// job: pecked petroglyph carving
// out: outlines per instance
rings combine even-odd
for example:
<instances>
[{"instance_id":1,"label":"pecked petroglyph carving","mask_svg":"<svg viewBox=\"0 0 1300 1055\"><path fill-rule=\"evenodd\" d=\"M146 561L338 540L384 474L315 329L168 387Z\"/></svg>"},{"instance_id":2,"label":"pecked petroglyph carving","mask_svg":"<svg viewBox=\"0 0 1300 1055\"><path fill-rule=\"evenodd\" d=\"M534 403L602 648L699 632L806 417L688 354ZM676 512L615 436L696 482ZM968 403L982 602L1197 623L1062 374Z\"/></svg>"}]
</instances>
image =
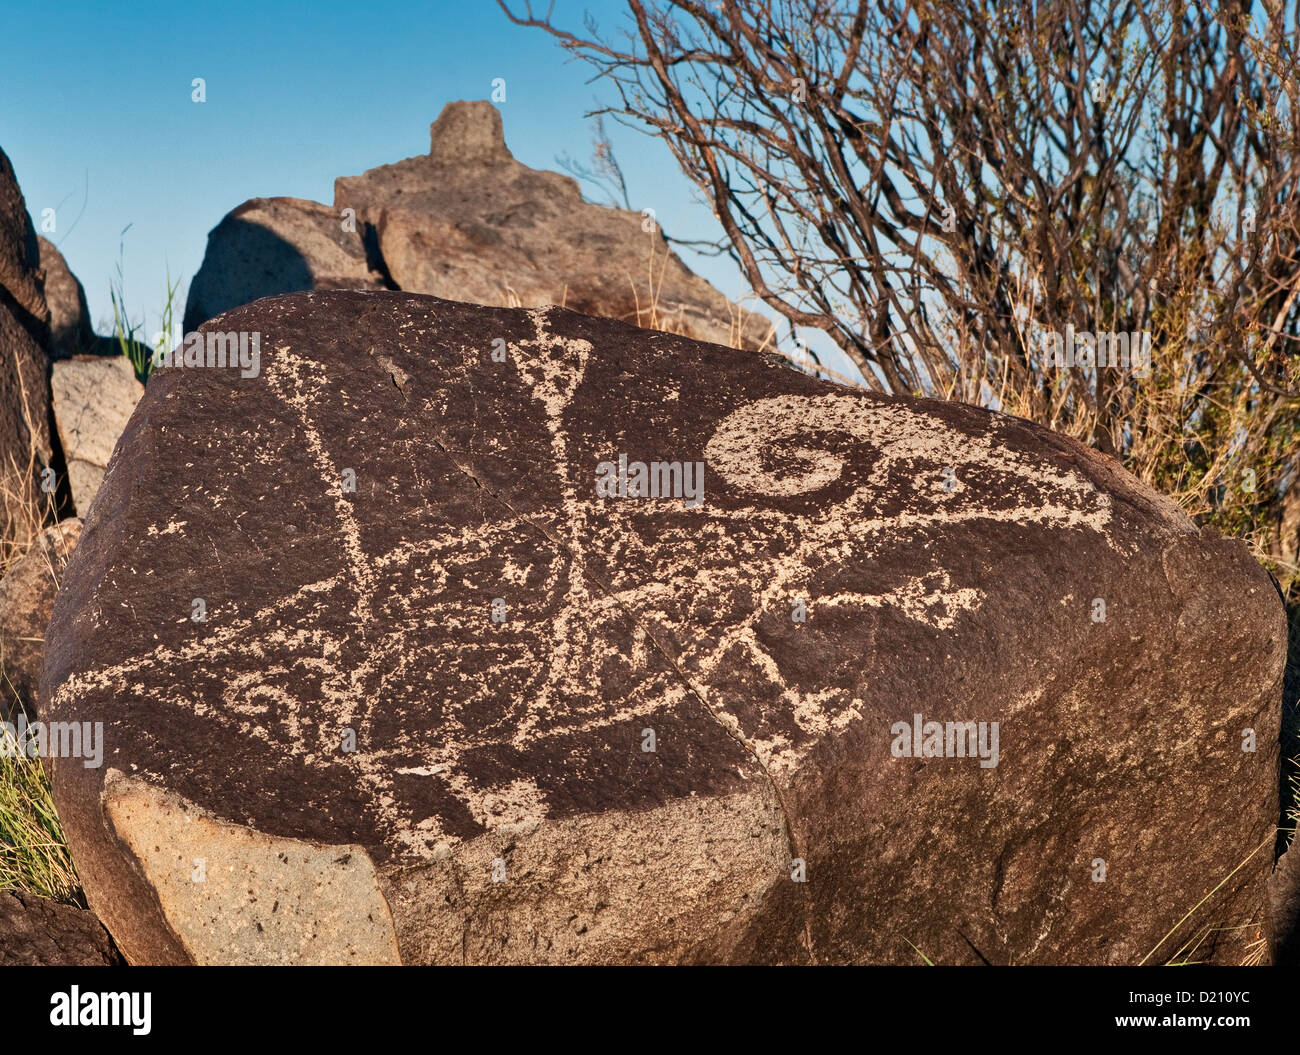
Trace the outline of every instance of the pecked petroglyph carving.
<instances>
[{"instance_id":1,"label":"pecked petroglyph carving","mask_svg":"<svg viewBox=\"0 0 1300 1055\"><path fill-rule=\"evenodd\" d=\"M694 694L776 775L796 769L807 743L861 715L866 701L841 690L796 684L755 633L761 619L814 592L810 569L828 549L864 562L930 529L992 518L1104 533L1110 500L1077 475L998 447L995 429L974 441L908 408L872 403L851 396L781 397L752 402L722 419L704 448L706 465L742 496L806 494L836 482L844 466L839 455L813 446L818 436L846 436L874 452L875 465L862 486L837 503L766 526L787 551L779 558L750 546L753 507L703 507L715 535L706 553L689 544L697 524L686 514L657 539L655 580L604 583L593 577L587 550L593 537L615 548L636 543L622 507L578 490L568 448L564 413L582 384L591 345L549 333L545 311L533 311L534 338L510 345L511 359L545 417L554 474L564 483L564 516L549 552L511 553L521 538L540 540L531 519L512 513L504 499L480 525L410 539L386 554L367 555L354 508L338 491L339 470L313 417L325 383L304 357L282 342L264 372L277 399L297 416L322 487L332 493L344 565L336 574L287 588L278 602L254 613L223 613L222 624L180 649L162 645L125 663L77 675L58 688L58 699L98 690L143 692L157 702L189 710L237 735L261 739L312 766L347 767L395 852L426 858L451 839L437 816L413 817L399 790L406 777L438 782L486 829L535 821L547 815L546 796L527 773L487 785L466 775L467 756L493 735L519 747L604 733L654 713L695 706ZM908 619L948 632L962 613L978 611L985 592L975 583L954 583L944 568L926 565L880 593L845 591L809 596L811 611L888 609ZM454 670L474 655L520 677L513 683L487 672L481 684L463 683L460 704L427 729L413 726L389 741L372 729L382 687L423 672ZM541 565L539 619L515 645L497 643L481 612L467 613L443 557L452 556L462 581L487 581L504 553L506 579L524 580ZM959 482L972 465L1012 480L1017 504L990 505L966 482L947 494L938 483L891 516L875 515L876 500L894 473L945 464L955 466ZM740 657L779 691L793 721L787 730L766 737L747 729L726 695L710 690L714 674ZM388 633L355 661L341 642L312 627L342 591L352 598L353 620L392 626L410 618L445 629L446 641L411 656L404 633ZM742 583L761 584L752 611L730 611L730 625L715 635L696 635L665 606L664 584L694 576L710 596L727 597ZM601 656L615 650L630 612L641 621L624 672L642 680L638 692L622 702L603 698ZM684 644L677 668L694 671L685 685L672 669L653 669L644 628L647 614ZM203 672L192 692L179 685L144 689L139 673L173 667ZM762 449L789 441L799 464L795 473L765 470ZM264 667L256 673L225 675L231 657L252 648ZM341 755L336 742L342 729L356 730L357 751ZM315 689L311 703L293 688L305 678ZM476 725L482 707L495 711L490 726ZM151 535L178 530L175 523L149 527ZM546 663L527 671L539 654Z\"/></svg>"},{"instance_id":2,"label":"pecked petroglyph carving","mask_svg":"<svg viewBox=\"0 0 1300 1055\"><path fill-rule=\"evenodd\" d=\"M958 960L969 947L934 921L934 896L978 920L1000 888L991 938L1040 958L1063 948L1060 927L1014 914L1070 887L1072 871L1028 882L1013 861L1069 858L1062 848L1116 838L1115 787L1131 787L1141 803L1188 767L1186 739L1161 733L1134 772L1131 744L1167 715L1253 725L1273 667L1225 702L1169 692L1204 679L1134 661L1154 642L1198 632L1196 619L1229 603L1247 574L1099 457L1024 423L962 408L837 391L753 357L556 311L495 311L398 294L338 293L279 297L222 317L223 330L262 328L267 353L260 378L218 383L200 371L155 379L119 448L48 633L44 691L56 719L105 721L105 765L260 837L363 850L379 878L404 962L612 959L906 959L911 950L873 924L873 905L897 906L914 932ZM55 791L82 872L136 961L215 956L207 934L157 948L159 863L103 831L103 773L56 766ZM889 727L909 715L1001 723L997 770L891 758ZM623 454L631 461L705 464L704 504L598 496L597 467ZM1232 654L1266 646L1268 582L1214 633L1244 635ZM1225 569L1213 601L1171 598L1167 568L1209 563ZM1248 761L1198 752L1195 764L1219 769L1221 790ZM1131 944L1158 942L1178 917L1152 920ZM1170 882L1157 846L1133 866ZM1105 595L1111 620L1090 622L1089 599ZM1098 933L1115 934L1110 906L1097 904ZM207 597L207 623L189 619L194 596ZM261 874L260 841L238 859ZM793 859L804 860L809 883L790 882ZM645 904L664 907L665 922L646 925Z\"/></svg>"}]
</instances>

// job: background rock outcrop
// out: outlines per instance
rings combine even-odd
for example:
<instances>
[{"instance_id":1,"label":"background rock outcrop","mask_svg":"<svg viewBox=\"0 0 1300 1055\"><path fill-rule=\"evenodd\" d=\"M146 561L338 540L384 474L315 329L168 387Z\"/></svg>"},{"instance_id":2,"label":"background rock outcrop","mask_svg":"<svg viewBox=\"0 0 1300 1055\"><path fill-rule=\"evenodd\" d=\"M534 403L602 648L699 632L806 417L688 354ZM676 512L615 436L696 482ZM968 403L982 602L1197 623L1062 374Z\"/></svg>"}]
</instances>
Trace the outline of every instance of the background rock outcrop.
<instances>
[{"instance_id":1,"label":"background rock outcrop","mask_svg":"<svg viewBox=\"0 0 1300 1055\"><path fill-rule=\"evenodd\" d=\"M487 101L450 103L432 127L430 153L335 181L335 208L351 207L375 231L379 251L398 289L487 305L518 304L528 308L560 303L570 309L723 344L760 344L770 328L761 316L743 312L686 267L668 246L652 217L584 202L577 181L560 173L530 169L515 160L506 147L499 110Z\"/></svg>"},{"instance_id":2,"label":"background rock outcrop","mask_svg":"<svg viewBox=\"0 0 1300 1055\"><path fill-rule=\"evenodd\" d=\"M217 314L262 297L297 291L338 288L361 289L386 288L382 276L368 265L365 247L355 225L346 225L339 212L319 203L288 197L252 199L229 213L209 235L204 261L190 285L184 319L186 333Z\"/></svg>"},{"instance_id":3,"label":"background rock outcrop","mask_svg":"<svg viewBox=\"0 0 1300 1055\"><path fill-rule=\"evenodd\" d=\"M713 342L756 348L767 340L772 326L763 316L740 308L687 268L668 245L652 217L584 202L577 181L561 173L531 169L516 161L506 146L500 113L491 103L450 102L431 128L431 153L336 180L334 207L290 198L253 199L232 212L212 231L202 267L191 285L184 319L187 332L218 313L261 297L300 290L392 288L491 306L551 304Z\"/></svg>"},{"instance_id":4,"label":"background rock outcrop","mask_svg":"<svg viewBox=\"0 0 1300 1055\"><path fill-rule=\"evenodd\" d=\"M41 236L37 236L40 266L44 274L44 295L49 311L49 352L52 359L68 358L80 354L96 354L104 342L93 333L88 304L82 284L71 271L57 247Z\"/></svg>"},{"instance_id":5,"label":"background rock outcrop","mask_svg":"<svg viewBox=\"0 0 1300 1055\"><path fill-rule=\"evenodd\" d=\"M104 768L55 759L54 798L90 902L131 962L621 963L730 962L936 963L1155 963L1187 956L1231 963L1263 935L1277 802L1277 740L1286 626L1276 592L1243 543L1205 533L1103 456L1037 426L961 404L890 398L836 387L784 369L781 360L557 310L489 309L401 293L323 292L280 296L223 314L213 327L263 333L262 373L168 368L154 376L117 449L55 604L40 691L51 719L105 722ZM636 498L637 464L654 462L679 497ZM689 501L686 467L702 466L700 502Z\"/></svg>"},{"instance_id":6,"label":"background rock outcrop","mask_svg":"<svg viewBox=\"0 0 1300 1055\"><path fill-rule=\"evenodd\" d=\"M46 346L49 339L49 312L44 296L37 237L8 157L0 150L0 539L11 543L20 537L43 504L38 482L42 470L50 464L53 453L49 425L49 399Z\"/></svg>"}]
</instances>

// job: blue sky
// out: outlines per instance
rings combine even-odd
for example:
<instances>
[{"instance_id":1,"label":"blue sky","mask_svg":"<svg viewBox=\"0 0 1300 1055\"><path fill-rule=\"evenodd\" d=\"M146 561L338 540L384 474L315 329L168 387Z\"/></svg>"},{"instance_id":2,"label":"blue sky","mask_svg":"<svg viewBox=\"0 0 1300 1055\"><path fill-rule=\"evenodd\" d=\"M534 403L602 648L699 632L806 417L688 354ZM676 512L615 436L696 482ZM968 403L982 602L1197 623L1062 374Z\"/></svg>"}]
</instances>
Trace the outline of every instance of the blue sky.
<instances>
[{"instance_id":1,"label":"blue sky","mask_svg":"<svg viewBox=\"0 0 1300 1055\"><path fill-rule=\"evenodd\" d=\"M557 154L588 160L593 128L585 116L605 88L588 82L590 67L569 59L548 34L511 25L493 0L358 3L317 2L158 3L0 2L6 61L0 65L0 145L10 157L38 230L44 208L56 209L54 240L86 288L94 323L104 333L111 322L109 287L121 259L128 310L155 333L168 275L181 281L181 307L188 282L200 265L208 231L230 210L251 197L285 195L332 203L334 179L428 151L428 127L448 100L489 98L494 77L506 78L506 101L500 105L508 144L517 158L531 167L557 169ZM653 207L666 232L681 237L715 236L716 225L660 142L608 123L635 208ZM619 0L556 1L556 22L580 30L585 9L610 29L627 17ZM681 253L687 264L734 297L747 289L731 262ZM205 78L207 102L192 102L192 80Z\"/></svg>"}]
</instances>

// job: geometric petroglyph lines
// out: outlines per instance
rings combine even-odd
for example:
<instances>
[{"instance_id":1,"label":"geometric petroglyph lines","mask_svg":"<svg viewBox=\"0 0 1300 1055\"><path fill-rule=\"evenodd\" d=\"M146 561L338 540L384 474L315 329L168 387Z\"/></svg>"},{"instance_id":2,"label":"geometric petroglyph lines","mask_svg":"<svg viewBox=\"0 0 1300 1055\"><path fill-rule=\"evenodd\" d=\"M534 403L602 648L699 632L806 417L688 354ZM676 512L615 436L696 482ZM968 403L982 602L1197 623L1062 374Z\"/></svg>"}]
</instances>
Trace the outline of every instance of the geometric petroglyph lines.
<instances>
[{"instance_id":1,"label":"geometric petroglyph lines","mask_svg":"<svg viewBox=\"0 0 1300 1055\"><path fill-rule=\"evenodd\" d=\"M362 546L360 531L350 502L339 485L340 471L333 461L313 420L311 410L319 401L326 384L316 364L296 354L287 346L278 346L266 374L270 388L300 421L308 450L320 472L322 493L333 496L333 505L339 520L341 540L357 589L354 617L362 624L370 621L369 609L374 587L374 575Z\"/></svg>"},{"instance_id":2,"label":"geometric petroglyph lines","mask_svg":"<svg viewBox=\"0 0 1300 1055\"><path fill-rule=\"evenodd\" d=\"M534 339L511 346L510 353L520 377L529 387L535 400L541 405L551 440L557 471L568 467L566 435L563 423L564 413L581 385L592 349L591 343L583 339L561 337L550 332L547 325L548 309L535 309L527 313L535 326ZM525 354L524 348L534 348L537 354ZM560 481L566 480L566 474L560 473Z\"/></svg>"},{"instance_id":3,"label":"geometric petroglyph lines","mask_svg":"<svg viewBox=\"0 0 1300 1055\"><path fill-rule=\"evenodd\" d=\"M587 340L561 337L548 330L549 307L526 312L534 327L534 338L509 346L509 354L522 381L528 386L535 401L539 404L550 436L554 475L562 491L563 516L558 519L562 539L553 539L550 532L537 525L533 526L568 556L565 572L568 586L552 625L551 642L554 677L547 679L511 739L517 747L535 735L538 723L558 716L574 679L582 676L586 649L599 646L590 641L586 621L604 591L592 589L587 580L588 566L585 548L591 502L578 497L575 482L581 474L567 472L569 460L564 414L582 383L593 346ZM504 498L493 490L492 494L506 509L514 513Z\"/></svg>"},{"instance_id":4,"label":"geometric petroglyph lines","mask_svg":"<svg viewBox=\"0 0 1300 1055\"><path fill-rule=\"evenodd\" d=\"M860 560L873 558L932 529L949 530L964 523L983 520L1095 531L1114 546L1105 529L1111 518L1111 501L1085 477L1040 459L1032 459L997 442L1000 419L989 416L990 428L983 436L968 437L913 409L849 396L830 395L817 397L778 397L755 401L722 420L706 447L706 462L739 492L775 496L796 495L824 487L840 478L845 465L832 451L811 447L818 436L847 435L870 447L877 457L864 483L837 504L794 518L795 550L774 569L763 596L765 608L808 593L807 568L818 553L839 552ZM908 618L944 629L951 629L956 611L977 609L983 595L972 586L953 584L943 570L931 567L891 590L877 595L844 595L822 599L821 604L897 607ZM960 479L966 466L999 476L1003 496L997 503L985 501L975 488L915 489L909 494L885 493L901 467L908 479L936 465L951 465ZM764 452L785 440L784 453L800 460L801 468L783 473L765 467ZM902 508L886 516L876 512L885 498L902 501Z\"/></svg>"},{"instance_id":5,"label":"geometric petroglyph lines","mask_svg":"<svg viewBox=\"0 0 1300 1055\"><path fill-rule=\"evenodd\" d=\"M557 538L539 524L534 527L556 546L557 557L567 558L568 588L553 622L552 652L566 676L572 672L575 658L609 647L590 631L601 623L592 620L593 608L602 597L613 604L611 615L622 613L634 628L634 655L648 643L671 674L664 690L668 706L675 706L689 695L733 738L753 755L760 768L766 770L762 759L748 742L733 715L714 708L668 652L658 645L649 627L625 602L631 598L626 590L616 592L610 584L590 576L585 540L599 536L607 553L616 540L607 533L623 525L611 524L609 505L593 500L591 490L580 496L575 482L587 477L582 467L570 466L564 414L580 386L592 348L586 340L560 338L548 330L548 309L529 311L535 329L534 338L509 348L519 374L541 406L551 439L555 475L561 487L563 511ZM512 742L516 747L535 735L535 725L553 712L554 679L549 678L518 728ZM801 857L803 845L784 800L782 791L765 771L766 779L784 814L792 855ZM642 707L634 706L601 716L601 726L644 715ZM602 531L597 533L590 528L593 514L600 514ZM501 495L487 489L511 514L515 512ZM806 942L812 955L810 924L805 920ZM523 351L530 346L540 354L540 359ZM736 583L734 565L727 576ZM692 546L684 546L680 552L691 553Z\"/></svg>"},{"instance_id":6,"label":"geometric petroglyph lines","mask_svg":"<svg viewBox=\"0 0 1300 1055\"><path fill-rule=\"evenodd\" d=\"M953 588L948 570L937 567L931 571L910 579L902 586L876 594L854 593L848 592L818 597L812 607L819 609L863 607L886 607L898 611L914 621L945 630L952 629L959 611L977 611L985 596L984 591L971 587Z\"/></svg>"},{"instance_id":7,"label":"geometric petroglyph lines","mask_svg":"<svg viewBox=\"0 0 1300 1055\"><path fill-rule=\"evenodd\" d=\"M458 760L454 720L438 734L443 746L406 741L382 744L367 734L375 698L365 687L375 673L399 670L406 650L400 634L388 638L355 665L347 664L337 643L312 626L320 610L318 600L351 585L350 570L297 588L248 618L233 618L180 647L158 646L128 662L73 676L56 690L55 702L96 689L139 695L146 691L135 675L147 669L178 671L177 683L151 691L156 702L183 708L239 737L250 737L271 743L306 765L344 765L350 768L389 837L401 843L406 824L401 804L394 799L393 775L418 760L430 768L454 768ZM266 683L254 690L245 678L224 673L233 658L253 654L266 674L289 670L310 671L322 701L305 714L306 705L292 693ZM407 544L400 560L391 554L380 562L391 578L403 575L415 564L421 571L430 557L441 549L459 552L464 542L463 532L456 530L420 544ZM196 673L217 676L222 683L219 703L201 693L186 692ZM339 753L337 734L349 726L359 731L358 751ZM471 795L464 800L471 813L492 815L492 807L480 808ZM440 612L424 607L428 618L451 619L455 611ZM425 855L424 843L400 847ZM509 535L512 526L504 523L490 529ZM277 717L275 732L264 718L271 712Z\"/></svg>"},{"instance_id":8,"label":"geometric petroglyph lines","mask_svg":"<svg viewBox=\"0 0 1300 1055\"><path fill-rule=\"evenodd\" d=\"M338 643L314 627L324 599L352 585L351 568L292 590L248 618L233 618L205 627L203 636L179 646L157 646L127 662L73 676L56 690L54 703L94 690L148 695L157 703L182 708L238 737L250 737L273 745L306 766L347 766L379 826L378 836L403 857L430 858L448 840L434 818L414 818L399 795L398 777L439 780L478 822L491 827L528 822L544 812L537 790L524 773L483 788L464 777L465 754L481 744L485 730L463 724L466 707L447 713L436 729L417 729L384 742L371 733L373 708L383 704L388 680L408 693L419 686L401 685L413 656L400 629L368 644L365 656L350 662ZM682 703L687 692L664 672L644 678L641 699L607 701L598 689L595 660L606 652L625 616L616 602L598 593L578 607L552 604L569 575L559 559L553 558L537 600L562 616L550 631L550 657L530 675L537 679L504 704L498 723L507 742L514 731L525 728L532 744L633 722L650 711ZM426 668L450 669L475 649L488 649L503 666L533 662L526 648L511 662L511 643L483 639L488 619L467 620L462 602L445 589L448 573L443 563L455 563L458 577L473 572L480 561L495 571L494 554L528 528L519 518L504 517L472 529L456 528L427 539L407 542L370 562L375 574L371 591L379 623L393 628L410 617L448 629L453 643L418 651ZM276 672L310 672L318 700L309 704L281 685L254 685L247 677L231 673L232 660L252 654L273 683ZM175 683L146 690L138 676L146 670L176 670ZM357 731L356 751L340 752L338 736L345 727ZM470 688L464 705L491 698L493 686L485 684ZM545 701L557 700L553 713Z\"/></svg>"},{"instance_id":9,"label":"geometric petroglyph lines","mask_svg":"<svg viewBox=\"0 0 1300 1055\"><path fill-rule=\"evenodd\" d=\"M876 459L864 483L835 505L787 518L786 536L795 544L786 554L759 568L739 557L734 562L746 581L763 583L757 610L726 632L716 646L697 657L702 681L722 666L729 651L737 645L786 700L800 727L809 731L844 722L858 713L863 701L827 691L801 693L783 680L774 659L764 650L755 632L759 619L772 610L788 611L791 599L808 597L809 611L832 608L887 608L909 619L942 630L951 630L959 613L977 611L986 595L974 585L954 584L945 568L916 568L900 584L877 593L843 592L815 597L808 570L828 551L847 561L870 561L934 528L950 530L964 523L987 520L1095 531L1105 537L1111 514L1110 500L1086 478L1038 459L1030 459L997 443L998 419L989 416L990 428L984 436L968 437L916 410L843 394L815 397L782 396L756 401L732 413L718 425L705 449L705 462L741 495L789 496L812 492L840 479L845 463L833 451L816 447L817 436L845 435L870 447ZM971 488L912 492L897 511L884 517L875 512L900 467L910 478L937 465L953 465L959 478L965 465L1000 475L1009 482L1012 501L987 502ZM783 736L749 741L772 772L788 771L799 762L802 753ZM792 470L769 469L764 453L782 443L781 453L799 464Z\"/></svg>"},{"instance_id":10,"label":"geometric petroglyph lines","mask_svg":"<svg viewBox=\"0 0 1300 1055\"><path fill-rule=\"evenodd\" d=\"M836 481L844 464L834 453L809 446L819 435L848 435L870 447L877 457L864 483L836 505L795 517L792 529L797 548L773 568L763 596L764 608L785 602L788 597L808 595L807 570L819 553L840 552L859 560L874 559L929 530L949 530L963 523L983 520L1095 531L1114 545L1105 529L1111 517L1111 501L1083 476L1025 456L997 443L998 419L990 416L990 428L984 436L967 437L913 409L847 396L830 395L818 397L779 397L755 401L721 421L705 449L706 463L738 491L777 496L804 493ZM956 611L977 609L983 597L973 585L952 583L934 568L921 571L890 591L874 596L858 595L853 600L867 606L893 605L907 617L945 630L952 627ZM900 499L885 492L899 467L910 477L936 465L954 466L959 478L967 465L1000 475L1012 499L986 502L976 489L964 487L949 494L937 488L904 495L902 507L888 516L877 513L883 498ZM785 438L802 463L802 469L784 474L764 468L763 452ZM826 603L848 604L845 596Z\"/></svg>"},{"instance_id":11,"label":"geometric petroglyph lines","mask_svg":"<svg viewBox=\"0 0 1300 1055\"><path fill-rule=\"evenodd\" d=\"M159 647L116 666L73 676L55 691L58 700L96 685L134 693L144 669L177 670L177 683L152 690L161 703L185 709L231 733L271 742L306 766L346 767L379 827L376 835L404 857L429 858L450 838L432 817L415 816L401 789L412 781L435 781L479 823L492 828L536 819L546 811L543 796L526 772L506 772L488 787L468 779L467 755L494 742L517 747L594 733L698 702L772 774L796 767L809 744L860 715L866 703L845 690L793 685L761 643L758 621L775 610L788 621L790 597L807 596L810 610L888 608L908 619L946 631L985 600L982 592L926 562L875 592L845 591L818 598L810 570L827 551L863 563L939 524L949 530L978 519L1017 520L1105 533L1111 504L1083 477L998 448L994 426L985 437L964 437L919 413L846 395L760 400L726 417L706 446L706 463L741 495L794 495L833 482L843 469L832 453L814 450L817 432L847 434L877 454L865 483L837 504L799 515L704 505L658 525L656 538L639 537L636 510L567 489L584 474L570 470L563 415L585 375L591 345L547 333L545 311L537 311L535 338L511 349L519 374L545 412L557 477L567 487L556 537L499 497L501 515L403 542L387 553L365 555L354 508L338 486L339 474L313 421L312 404L325 396L313 364L281 346L265 373L276 396L298 416L323 488L333 496L347 566L310 584L283 583L285 594L253 614L203 626L203 636L175 647ZM874 508L894 466L989 466L1013 480L1012 501L990 506L973 488L919 495L887 518ZM709 686L735 649L776 691L794 721L783 733L758 738ZM374 732L383 707L417 698L425 679L466 670L433 729L414 724L386 740ZM502 581L528 582L533 623L513 605L506 633L483 610L468 614L462 583L494 587ZM682 600L693 589L722 598L745 596L757 601L752 612L728 612L728 624L711 638L683 623ZM354 618L386 632L344 642L330 639L318 626L341 591L355 596ZM764 468L761 447L785 436L801 450L801 468L784 477ZM599 540L602 556L636 550L645 560L626 569L608 565L609 584L593 573L591 540ZM608 699L600 681L612 661L638 686L634 697ZM270 676L262 686L229 673L230 658L251 653ZM676 661L654 641L655 623L672 632L681 646ZM434 644L413 650L409 635L416 627L445 630ZM150 530L184 542L184 525L169 523ZM345 728L356 731L356 751L340 751L338 738ZM309 677L314 699L295 694L299 677ZM551 541L538 552L537 532ZM523 555L510 550L533 538Z\"/></svg>"}]
</instances>

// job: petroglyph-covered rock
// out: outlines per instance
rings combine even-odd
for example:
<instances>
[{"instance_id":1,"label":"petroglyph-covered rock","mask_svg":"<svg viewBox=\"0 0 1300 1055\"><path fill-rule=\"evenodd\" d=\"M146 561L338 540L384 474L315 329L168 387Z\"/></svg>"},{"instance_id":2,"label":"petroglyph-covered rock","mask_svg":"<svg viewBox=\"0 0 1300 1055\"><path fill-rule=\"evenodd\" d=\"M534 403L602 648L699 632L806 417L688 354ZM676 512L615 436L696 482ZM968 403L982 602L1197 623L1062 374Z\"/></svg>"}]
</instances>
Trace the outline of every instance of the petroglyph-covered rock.
<instances>
[{"instance_id":1,"label":"petroglyph-covered rock","mask_svg":"<svg viewBox=\"0 0 1300 1055\"><path fill-rule=\"evenodd\" d=\"M329 292L281 296L221 315L216 330L261 332L262 370L164 368L153 378L115 454L55 605L41 687L51 718L106 723L104 768L55 761L55 798L89 899L131 962L918 962L1117 963L1161 962L1204 933L1196 958L1227 958L1261 932L1276 802L1279 695L1286 627L1275 590L1241 543L1204 534L1106 458L1028 423L959 404L889 399L816 381L759 356L557 310L486 309L400 293Z\"/></svg>"}]
</instances>

